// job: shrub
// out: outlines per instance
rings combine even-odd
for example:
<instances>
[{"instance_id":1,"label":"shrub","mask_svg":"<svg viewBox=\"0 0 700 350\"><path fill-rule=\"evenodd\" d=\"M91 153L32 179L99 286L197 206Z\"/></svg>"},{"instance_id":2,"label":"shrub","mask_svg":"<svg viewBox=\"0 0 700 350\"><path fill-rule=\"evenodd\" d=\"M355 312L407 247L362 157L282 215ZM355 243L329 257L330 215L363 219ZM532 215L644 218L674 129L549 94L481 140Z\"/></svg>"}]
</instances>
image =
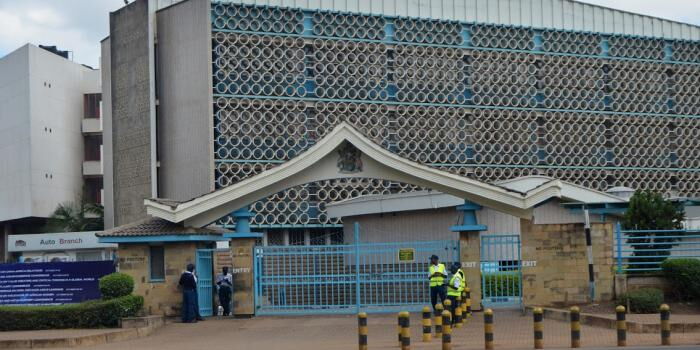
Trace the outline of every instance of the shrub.
<instances>
[{"instance_id":1,"label":"shrub","mask_svg":"<svg viewBox=\"0 0 700 350\"><path fill-rule=\"evenodd\" d=\"M663 292L659 289L655 288L642 288L624 294L619 297L618 302L622 305L629 305L630 311L637 313L656 313L664 300Z\"/></svg>"},{"instance_id":2,"label":"shrub","mask_svg":"<svg viewBox=\"0 0 700 350\"><path fill-rule=\"evenodd\" d=\"M700 300L700 260L696 259L667 259L662 263L662 267L664 274L668 281L672 284L676 297L682 301L695 298Z\"/></svg>"},{"instance_id":3,"label":"shrub","mask_svg":"<svg viewBox=\"0 0 700 350\"><path fill-rule=\"evenodd\" d=\"M488 273L483 275L482 290L482 295L495 296L520 296L520 276L518 273L508 272L499 272L497 273Z\"/></svg>"},{"instance_id":4,"label":"shrub","mask_svg":"<svg viewBox=\"0 0 700 350\"><path fill-rule=\"evenodd\" d=\"M82 328L116 327L122 317L134 317L143 306L143 297L130 295L106 300L97 300L74 304L51 306L0 306L0 331L28 330Z\"/></svg>"},{"instance_id":5,"label":"shrub","mask_svg":"<svg viewBox=\"0 0 700 350\"><path fill-rule=\"evenodd\" d=\"M134 286L133 278L127 274L115 272L99 279L99 288L103 299L105 300L129 295L133 292Z\"/></svg>"}]
</instances>

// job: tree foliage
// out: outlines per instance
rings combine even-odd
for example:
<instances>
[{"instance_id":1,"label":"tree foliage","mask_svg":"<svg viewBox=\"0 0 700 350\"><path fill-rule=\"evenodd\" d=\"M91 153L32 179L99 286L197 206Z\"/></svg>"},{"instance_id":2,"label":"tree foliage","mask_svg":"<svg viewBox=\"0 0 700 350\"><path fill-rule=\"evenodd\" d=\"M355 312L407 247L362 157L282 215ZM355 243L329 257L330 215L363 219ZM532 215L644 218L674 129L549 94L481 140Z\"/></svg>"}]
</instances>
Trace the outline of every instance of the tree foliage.
<instances>
[{"instance_id":1,"label":"tree foliage","mask_svg":"<svg viewBox=\"0 0 700 350\"><path fill-rule=\"evenodd\" d=\"M74 202L67 202L59 204L48 220L47 229L54 232L63 232L99 231L104 229L104 210L101 205L88 203L82 199Z\"/></svg>"},{"instance_id":2,"label":"tree foliage","mask_svg":"<svg viewBox=\"0 0 700 350\"><path fill-rule=\"evenodd\" d=\"M684 219L684 212L682 206L667 200L659 193L654 192L648 191L636 191L630 200L628 209L623 218L623 226L628 230L659 230L678 229L682 228L682 222Z\"/></svg>"},{"instance_id":3,"label":"tree foliage","mask_svg":"<svg viewBox=\"0 0 700 350\"><path fill-rule=\"evenodd\" d=\"M628 209L623 217L622 224L626 230L636 230L627 234L634 250L633 256L642 258L633 260L638 263L646 263L637 267L652 268L658 268L665 258L669 256L674 241L679 240L670 236L679 236L683 232L648 232L652 231L681 229L685 217L682 205L665 199L660 193L649 191L637 191L630 200Z\"/></svg>"}]
</instances>

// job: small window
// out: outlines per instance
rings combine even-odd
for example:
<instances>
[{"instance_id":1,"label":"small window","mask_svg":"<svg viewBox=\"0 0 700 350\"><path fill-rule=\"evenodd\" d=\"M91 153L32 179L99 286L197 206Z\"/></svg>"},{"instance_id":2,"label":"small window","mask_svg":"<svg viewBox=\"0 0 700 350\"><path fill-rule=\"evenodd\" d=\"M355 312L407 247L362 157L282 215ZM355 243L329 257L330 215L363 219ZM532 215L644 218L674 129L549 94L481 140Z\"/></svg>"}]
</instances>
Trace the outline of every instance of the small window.
<instances>
[{"instance_id":1,"label":"small window","mask_svg":"<svg viewBox=\"0 0 700 350\"><path fill-rule=\"evenodd\" d=\"M164 250L164 246L150 246L150 281L165 281L165 273Z\"/></svg>"}]
</instances>

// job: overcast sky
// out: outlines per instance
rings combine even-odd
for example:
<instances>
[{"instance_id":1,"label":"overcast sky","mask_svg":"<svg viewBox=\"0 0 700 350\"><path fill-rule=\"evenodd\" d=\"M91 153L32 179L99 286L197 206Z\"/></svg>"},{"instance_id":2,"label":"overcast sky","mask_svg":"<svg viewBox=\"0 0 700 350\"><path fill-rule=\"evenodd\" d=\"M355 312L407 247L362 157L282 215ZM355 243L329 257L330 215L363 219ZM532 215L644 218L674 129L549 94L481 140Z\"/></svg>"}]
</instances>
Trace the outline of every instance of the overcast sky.
<instances>
[{"instance_id":1,"label":"overcast sky","mask_svg":"<svg viewBox=\"0 0 700 350\"><path fill-rule=\"evenodd\" d=\"M108 35L108 13L123 6L123 0L0 0L0 57L27 43L57 45L61 49L73 51L73 59L77 62L97 67L99 62L99 41ZM661 17L689 23L700 24L700 0L583 0L587 2L638 13Z\"/></svg>"}]
</instances>

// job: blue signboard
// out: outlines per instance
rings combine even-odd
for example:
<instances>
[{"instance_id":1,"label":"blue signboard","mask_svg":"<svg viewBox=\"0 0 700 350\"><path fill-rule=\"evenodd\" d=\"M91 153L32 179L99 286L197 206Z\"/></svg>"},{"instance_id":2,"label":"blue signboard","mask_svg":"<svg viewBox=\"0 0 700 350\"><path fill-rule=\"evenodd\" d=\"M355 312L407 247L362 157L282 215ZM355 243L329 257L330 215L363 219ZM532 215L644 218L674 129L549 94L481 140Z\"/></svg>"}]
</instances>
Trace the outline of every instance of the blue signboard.
<instances>
[{"instance_id":1,"label":"blue signboard","mask_svg":"<svg viewBox=\"0 0 700 350\"><path fill-rule=\"evenodd\" d=\"M51 305L73 303L77 303L88 300L97 299L101 297L98 286L99 278L115 271L114 261L89 261L85 262L30 263L6 264L0 264L0 305Z\"/></svg>"}]
</instances>

